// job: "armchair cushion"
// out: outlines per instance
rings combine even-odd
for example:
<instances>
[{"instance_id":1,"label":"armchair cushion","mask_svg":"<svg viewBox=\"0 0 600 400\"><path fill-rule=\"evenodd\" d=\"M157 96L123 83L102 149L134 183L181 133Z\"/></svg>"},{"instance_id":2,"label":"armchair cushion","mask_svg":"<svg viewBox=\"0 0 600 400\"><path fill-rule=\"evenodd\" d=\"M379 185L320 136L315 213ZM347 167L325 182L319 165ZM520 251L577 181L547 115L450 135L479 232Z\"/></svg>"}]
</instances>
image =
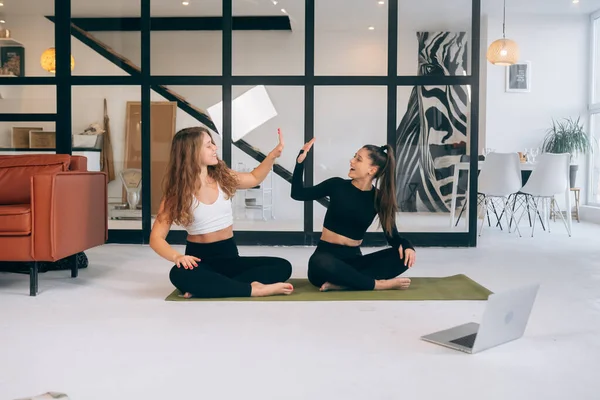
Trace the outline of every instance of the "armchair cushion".
<instances>
[{"instance_id":1,"label":"armchair cushion","mask_svg":"<svg viewBox=\"0 0 600 400\"><path fill-rule=\"evenodd\" d=\"M10 188L10 190L0 190L0 205L17 204L23 204L30 203L31 197L30 184L32 176L42 174L52 174L69 170L71 156L67 155L45 154L38 155L20 155L0 156L0 188Z\"/></svg>"},{"instance_id":2,"label":"armchair cushion","mask_svg":"<svg viewBox=\"0 0 600 400\"><path fill-rule=\"evenodd\" d=\"M31 232L31 208L30 204L17 204L15 205L0 205L0 236L28 236Z\"/></svg>"}]
</instances>

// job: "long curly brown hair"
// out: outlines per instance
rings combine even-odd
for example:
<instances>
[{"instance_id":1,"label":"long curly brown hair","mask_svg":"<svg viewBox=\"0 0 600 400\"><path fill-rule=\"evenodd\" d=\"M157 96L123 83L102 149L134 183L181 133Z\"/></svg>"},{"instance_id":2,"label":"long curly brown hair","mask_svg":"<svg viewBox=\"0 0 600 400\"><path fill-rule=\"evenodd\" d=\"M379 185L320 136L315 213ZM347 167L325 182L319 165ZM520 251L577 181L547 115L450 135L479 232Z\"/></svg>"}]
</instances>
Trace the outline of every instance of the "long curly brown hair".
<instances>
[{"instance_id":1,"label":"long curly brown hair","mask_svg":"<svg viewBox=\"0 0 600 400\"><path fill-rule=\"evenodd\" d=\"M162 212L158 215L158 219L181 226L187 226L193 222L192 206L196 193L200 188L201 184L200 180L201 166L198 161L201 147L204 139L204 135L208 135L214 145L213 137L205 127L192 127L179 130L173 138L167 170L163 180L164 206ZM238 182L234 173L220 158L217 164L208 166L208 176L216 181L228 198L233 197Z\"/></svg>"}]
</instances>

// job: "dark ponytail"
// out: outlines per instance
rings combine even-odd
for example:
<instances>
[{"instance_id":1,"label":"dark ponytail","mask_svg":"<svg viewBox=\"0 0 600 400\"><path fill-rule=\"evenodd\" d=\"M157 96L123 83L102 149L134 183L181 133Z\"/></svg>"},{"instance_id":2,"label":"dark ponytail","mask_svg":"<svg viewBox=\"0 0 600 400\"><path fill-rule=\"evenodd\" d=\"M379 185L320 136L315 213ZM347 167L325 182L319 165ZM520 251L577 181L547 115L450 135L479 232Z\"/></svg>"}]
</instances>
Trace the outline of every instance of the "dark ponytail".
<instances>
[{"instance_id":1,"label":"dark ponytail","mask_svg":"<svg viewBox=\"0 0 600 400\"><path fill-rule=\"evenodd\" d=\"M395 170L395 159L392 147L388 144L383 146L367 145L363 147L368 150L373 164L378 167L377 172L374 177L376 181L380 181L379 187L376 192L375 205L377 211L381 226L386 233L391 236L398 208L396 199L395 178L394 180Z\"/></svg>"}]
</instances>

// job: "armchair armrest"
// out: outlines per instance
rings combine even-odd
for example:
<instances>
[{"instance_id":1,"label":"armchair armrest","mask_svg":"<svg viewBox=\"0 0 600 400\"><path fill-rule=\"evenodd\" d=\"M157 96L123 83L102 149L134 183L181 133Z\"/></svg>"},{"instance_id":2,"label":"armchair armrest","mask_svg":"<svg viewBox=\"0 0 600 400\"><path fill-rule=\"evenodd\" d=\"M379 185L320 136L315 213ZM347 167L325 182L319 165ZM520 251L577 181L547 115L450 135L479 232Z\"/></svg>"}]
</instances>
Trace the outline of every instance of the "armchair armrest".
<instances>
[{"instance_id":1,"label":"armchair armrest","mask_svg":"<svg viewBox=\"0 0 600 400\"><path fill-rule=\"evenodd\" d=\"M32 240L32 256L37 261L55 261L105 243L108 235L107 182L107 175L102 172L85 172L74 171L49 174L41 174L31 177Z\"/></svg>"},{"instance_id":2,"label":"armchair armrest","mask_svg":"<svg viewBox=\"0 0 600 400\"><path fill-rule=\"evenodd\" d=\"M88 171L87 166L87 157L81 156L71 156L70 167L69 169L72 171L86 172Z\"/></svg>"}]
</instances>

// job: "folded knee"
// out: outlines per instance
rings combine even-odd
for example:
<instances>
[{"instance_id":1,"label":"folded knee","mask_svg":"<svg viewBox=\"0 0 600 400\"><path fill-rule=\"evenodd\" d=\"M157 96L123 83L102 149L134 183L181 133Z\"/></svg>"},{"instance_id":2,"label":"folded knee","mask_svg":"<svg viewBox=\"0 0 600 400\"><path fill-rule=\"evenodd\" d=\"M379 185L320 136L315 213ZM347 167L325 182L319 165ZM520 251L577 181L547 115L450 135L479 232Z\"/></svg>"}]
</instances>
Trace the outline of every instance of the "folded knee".
<instances>
[{"instance_id":1,"label":"folded knee","mask_svg":"<svg viewBox=\"0 0 600 400\"><path fill-rule=\"evenodd\" d=\"M292 274L292 269L293 269L292 265L288 260L282 259L281 259L278 264L278 269L285 278L281 280L286 280L290 278Z\"/></svg>"},{"instance_id":2,"label":"folded knee","mask_svg":"<svg viewBox=\"0 0 600 400\"><path fill-rule=\"evenodd\" d=\"M329 271L334 269L336 264L337 259L333 255L326 253L314 253L309 260L309 264L308 265L309 269L325 271Z\"/></svg>"},{"instance_id":3,"label":"folded knee","mask_svg":"<svg viewBox=\"0 0 600 400\"><path fill-rule=\"evenodd\" d=\"M288 260L280 258L273 258L270 263L270 270L269 268L270 273L277 277L274 281L285 281L291 277L292 273L292 264Z\"/></svg>"},{"instance_id":4,"label":"folded knee","mask_svg":"<svg viewBox=\"0 0 600 400\"><path fill-rule=\"evenodd\" d=\"M169 277L170 281L177 289L182 290L182 286L185 286L186 281L189 281L189 275L188 277L184 276L186 272L189 272L186 269L177 267L178 266L173 266L171 270L170 269Z\"/></svg>"}]
</instances>

